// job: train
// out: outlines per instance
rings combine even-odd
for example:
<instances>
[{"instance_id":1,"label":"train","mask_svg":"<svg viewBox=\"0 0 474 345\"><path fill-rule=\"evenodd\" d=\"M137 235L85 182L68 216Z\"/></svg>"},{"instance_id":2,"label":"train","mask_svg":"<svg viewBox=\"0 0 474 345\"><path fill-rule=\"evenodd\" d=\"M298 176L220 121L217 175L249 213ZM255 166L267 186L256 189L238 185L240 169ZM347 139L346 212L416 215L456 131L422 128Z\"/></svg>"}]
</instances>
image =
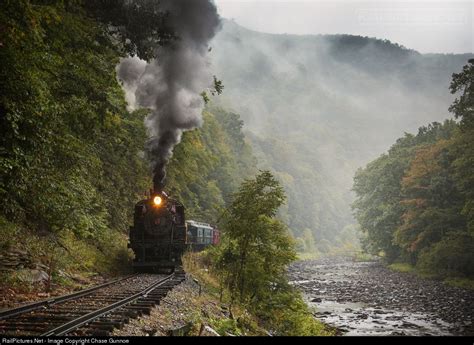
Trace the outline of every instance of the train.
<instances>
[{"instance_id":1,"label":"train","mask_svg":"<svg viewBox=\"0 0 474 345\"><path fill-rule=\"evenodd\" d=\"M187 250L194 251L200 251L211 245L217 245L220 240L220 231L210 224L192 220L186 221L184 204L168 196L165 191L150 193L149 197L136 203L134 211L133 223L129 231L129 242L128 247L134 252L134 258L132 264L133 272L159 272L172 271L181 264L181 257Z\"/></svg>"},{"instance_id":2,"label":"train","mask_svg":"<svg viewBox=\"0 0 474 345\"><path fill-rule=\"evenodd\" d=\"M186 242L189 250L196 251L202 250L211 245L217 245L220 241L220 231L216 228L209 224L192 220L188 220L190 221L186 221L187 229L187 238Z\"/></svg>"}]
</instances>

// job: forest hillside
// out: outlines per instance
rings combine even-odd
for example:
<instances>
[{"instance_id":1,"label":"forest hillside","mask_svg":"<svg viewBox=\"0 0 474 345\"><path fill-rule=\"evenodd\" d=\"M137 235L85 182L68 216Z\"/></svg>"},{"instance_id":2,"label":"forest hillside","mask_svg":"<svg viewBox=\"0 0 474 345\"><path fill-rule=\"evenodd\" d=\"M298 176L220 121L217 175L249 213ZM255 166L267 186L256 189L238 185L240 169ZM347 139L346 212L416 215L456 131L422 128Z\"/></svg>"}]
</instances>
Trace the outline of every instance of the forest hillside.
<instances>
[{"instance_id":1,"label":"forest hillside","mask_svg":"<svg viewBox=\"0 0 474 345\"><path fill-rule=\"evenodd\" d=\"M22 282L39 263L56 275L62 270L107 273L127 269L130 253L127 249L128 233L134 206L152 186L150 166L144 152L148 135L144 122L147 110L128 111L122 87L116 76L116 67L122 57L130 52L104 28L104 18L97 14L98 8L89 8L75 2L54 1L40 5L25 1L3 3L0 20L5 23L0 52L0 122L2 133L0 137L0 246L2 250L1 265L8 268L2 275L2 281ZM241 130L243 124L238 115L216 108L204 112L204 127L185 133L181 144L177 149L168 170L168 189L176 197L184 201L190 219L215 222L230 195L242 179L255 172L254 158ZM11 257L2 253L17 253Z\"/></svg>"},{"instance_id":2,"label":"forest hillside","mask_svg":"<svg viewBox=\"0 0 474 345\"><path fill-rule=\"evenodd\" d=\"M464 276L472 278L474 274L474 202L472 173L474 169L473 131L474 77L474 60L470 59L461 72L454 74L450 89L457 97L449 110L461 121L447 120L442 124L437 122L419 128L417 135L406 134L392 145L389 151L370 163L363 169L358 170L354 179L354 187L357 197L353 205L357 219L365 236L363 243L366 250L375 254L383 253L386 261L412 265L422 272L438 276Z\"/></svg>"},{"instance_id":3,"label":"forest hillside","mask_svg":"<svg viewBox=\"0 0 474 345\"><path fill-rule=\"evenodd\" d=\"M349 205L355 198L351 192L352 178L356 170L388 149L392 143L406 132L414 132L421 126L433 121L441 121L449 117L448 108L454 98L448 91L452 73L459 72L472 55L422 54L386 40L348 35L309 35L305 36L261 33L246 29L231 21L224 21L223 28L214 40L212 54L215 73L224 81L226 91L217 101L241 114L245 124L244 129L252 144L260 166L273 169L284 185L288 196L288 208L280 213L296 236L300 238L299 249L311 250L314 241L321 252L328 251L330 247L346 245L354 240L354 222Z\"/></svg>"}]
</instances>

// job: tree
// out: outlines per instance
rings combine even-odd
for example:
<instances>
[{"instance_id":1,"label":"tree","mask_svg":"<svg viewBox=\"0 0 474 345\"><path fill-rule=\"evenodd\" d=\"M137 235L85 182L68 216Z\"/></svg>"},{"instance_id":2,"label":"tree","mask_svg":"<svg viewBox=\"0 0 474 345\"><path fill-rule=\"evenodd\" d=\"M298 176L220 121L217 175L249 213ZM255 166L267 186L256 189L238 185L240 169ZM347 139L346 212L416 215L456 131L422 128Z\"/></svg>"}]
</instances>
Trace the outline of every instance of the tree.
<instances>
[{"instance_id":1,"label":"tree","mask_svg":"<svg viewBox=\"0 0 474 345\"><path fill-rule=\"evenodd\" d=\"M242 122L237 114L228 113L221 109L216 108L203 112L204 123L201 128L185 132L181 142L175 149L167 169L167 188L170 193L185 204L188 218L214 223L218 220L223 209L230 204L232 195L237 190L239 183L246 177L250 177L255 168L254 159L249 145L244 142L241 127Z\"/></svg>"},{"instance_id":2,"label":"tree","mask_svg":"<svg viewBox=\"0 0 474 345\"><path fill-rule=\"evenodd\" d=\"M421 147L417 150L409 168L402 179L402 191L403 197L400 202L404 207L404 212L401 217L402 222L395 232L395 242L412 255L412 263L416 263L418 254L424 249L439 241L450 233L464 230L466 225L464 217L460 215L463 203L463 199L453 180L451 165L453 159L448 150L452 142L447 140L441 139L434 144Z\"/></svg>"},{"instance_id":3,"label":"tree","mask_svg":"<svg viewBox=\"0 0 474 345\"><path fill-rule=\"evenodd\" d=\"M461 131L451 149L456 158L453 164L456 182L460 191L465 197L465 201L462 212L467 218L468 224L468 231L474 238L474 135L474 59L470 59L468 65L464 66L462 72L457 74L453 74L453 79L450 88L452 93L461 93L459 97L454 101L450 109L456 117L461 119L460 127Z\"/></svg>"},{"instance_id":4,"label":"tree","mask_svg":"<svg viewBox=\"0 0 474 345\"><path fill-rule=\"evenodd\" d=\"M278 209L286 201L282 186L269 171L260 171L254 179L248 179L244 180L223 217L222 225L223 233L222 242L214 254L214 268L217 272L221 282L221 287L230 292L231 307L236 302L242 303L247 308L253 311L272 333L279 335L320 335L327 334L321 324L314 319L299 292L288 283L286 275L287 266L296 259L296 254L293 241L290 237L287 227L280 221L276 217Z\"/></svg>"},{"instance_id":5,"label":"tree","mask_svg":"<svg viewBox=\"0 0 474 345\"><path fill-rule=\"evenodd\" d=\"M466 129L474 127L474 59L470 59L467 65L464 66L462 72L453 74L453 78L450 87L451 94L460 93L462 94L454 101L449 110L454 113L455 117L461 119L461 127Z\"/></svg>"},{"instance_id":6,"label":"tree","mask_svg":"<svg viewBox=\"0 0 474 345\"><path fill-rule=\"evenodd\" d=\"M103 23L103 27L109 35L115 37L121 44L125 53L132 56L136 55L145 60L149 60L155 57L156 49L164 45L177 38L172 27L166 21L168 14L162 10L160 2L153 0L136 0L132 1L124 0L83 0L84 6L90 14L96 18L99 22Z\"/></svg>"},{"instance_id":7,"label":"tree","mask_svg":"<svg viewBox=\"0 0 474 345\"><path fill-rule=\"evenodd\" d=\"M406 254L410 257L411 252L406 250L411 247L407 245L401 237L407 236L406 241L413 243L408 239L415 235L409 229L403 230L402 224L411 228L416 219L412 218L417 197L410 197L403 194L411 190L410 184L422 183L421 178L425 176L427 169L436 167L432 161L430 167L424 166L425 158L421 153L427 148L441 140L448 140L457 131L457 124L451 120L446 120L443 124L435 123L420 128L417 135L406 134L391 147L388 153L369 163L364 169L360 169L355 175L353 189L356 194L356 199L352 206L355 212L355 216L366 236L363 244L366 250L376 254L380 251L384 252L388 261L393 261ZM406 176L416 156L418 151L418 161L410 172L409 176ZM398 243L394 236L398 228L399 239ZM430 184L431 180L423 182L425 186ZM403 191L403 181L405 181L406 187Z\"/></svg>"},{"instance_id":8,"label":"tree","mask_svg":"<svg viewBox=\"0 0 474 345\"><path fill-rule=\"evenodd\" d=\"M271 301L272 295L276 290L287 288L285 284L285 274L287 265L296 258L293 242L289 236L285 225L275 218L278 209L286 199L282 188L269 171L262 171L253 179L245 180L241 185L225 215L222 226L224 234L222 247L217 262L218 269L222 271L223 283L230 289L232 302L237 298L241 302L255 304Z\"/></svg>"},{"instance_id":9,"label":"tree","mask_svg":"<svg viewBox=\"0 0 474 345\"><path fill-rule=\"evenodd\" d=\"M111 262L116 252L125 248L125 237L134 204L148 183L146 162L141 155L146 137L143 111L127 112L123 91L117 81L115 68L123 52L97 21L90 17L84 9L82 0L58 0L44 1L20 0L0 2L1 37L0 42L0 129L0 216L23 230L16 240L24 246L27 238L52 238L68 242L71 252L77 252L81 244L87 246L88 257L81 257L82 262L103 258L103 262ZM65 240L67 234L72 234L71 240ZM94 256L93 251L101 254Z\"/></svg>"},{"instance_id":10,"label":"tree","mask_svg":"<svg viewBox=\"0 0 474 345\"><path fill-rule=\"evenodd\" d=\"M392 261L399 256L400 250L397 246L393 244L393 233L400 222L400 217L402 210L400 204L400 181L408 163L402 152L406 151L400 148L397 150L393 150L391 154L382 156L376 160L368 164L366 168L358 170L354 178L354 185L353 189L357 196L356 201L352 205L355 212L355 216L361 227L361 231L367 235L367 241L363 242L364 249L373 254L377 254L381 251L384 252L388 261ZM407 136L404 141L411 141L413 137Z\"/></svg>"},{"instance_id":11,"label":"tree","mask_svg":"<svg viewBox=\"0 0 474 345\"><path fill-rule=\"evenodd\" d=\"M358 197L353 205L357 219L366 235L364 242L368 249L385 251L390 261L398 260L408 262L422 269L441 276L452 275L463 276L472 276L474 237L474 152L473 147L474 133L472 120L473 90L472 81L474 60L470 66L465 66L462 73L453 75L452 92L462 91L461 96L455 100L451 109L461 121L459 124L452 120L446 120L443 124L435 123L420 128L416 136L407 135L392 146L388 154L368 164L366 168L359 171L354 178L354 189Z\"/></svg>"}]
</instances>

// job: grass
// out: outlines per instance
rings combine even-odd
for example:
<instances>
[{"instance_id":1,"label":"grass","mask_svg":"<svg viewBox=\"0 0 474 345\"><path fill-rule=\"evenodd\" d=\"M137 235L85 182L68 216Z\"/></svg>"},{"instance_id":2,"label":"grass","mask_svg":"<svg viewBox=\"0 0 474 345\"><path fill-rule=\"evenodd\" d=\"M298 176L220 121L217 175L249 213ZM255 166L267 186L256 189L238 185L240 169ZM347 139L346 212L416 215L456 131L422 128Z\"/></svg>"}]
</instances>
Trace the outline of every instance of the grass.
<instances>
[{"instance_id":1,"label":"grass","mask_svg":"<svg viewBox=\"0 0 474 345\"><path fill-rule=\"evenodd\" d=\"M438 280L440 279L439 275L436 274L432 272L421 270L414 266L408 263L394 263L387 266L390 269L397 272L414 274L421 278L425 279Z\"/></svg>"},{"instance_id":2,"label":"grass","mask_svg":"<svg viewBox=\"0 0 474 345\"><path fill-rule=\"evenodd\" d=\"M343 256L352 257L352 260L356 262L363 262L372 261L376 260L376 256L366 253L362 251L353 251L355 250L347 251L344 250L338 251L335 250L328 253L323 254L319 252L308 252L300 253L302 252L297 253L297 260L301 261L310 260L316 260L325 257L332 257Z\"/></svg>"},{"instance_id":3,"label":"grass","mask_svg":"<svg viewBox=\"0 0 474 345\"><path fill-rule=\"evenodd\" d=\"M443 282L451 286L472 290L474 290L474 279L464 278L454 277L452 278L446 278Z\"/></svg>"},{"instance_id":4,"label":"grass","mask_svg":"<svg viewBox=\"0 0 474 345\"><path fill-rule=\"evenodd\" d=\"M49 272L44 266L49 267L52 273L51 288L75 288L82 285L82 281L87 282L90 276L98 274L109 276L122 273L124 267L128 267L129 252L126 246L127 240L126 235L117 233L111 230L107 233L101 235L101 239L89 240L78 238L72 231L64 230L58 233L51 233L40 235L32 229L8 221L0 215L0 250L4 253L20 249L27 253L23 256L31 262L31 267L24 267L24 269L32 269L38 264L44 265L42 269ZM45 284L30 283L24 275L29 273L16 270L4 271L0 276L0 289L12 288L18 293L35 291L39 292L48 291L50 287ZM71 275L78 278L79 284L69 277Z\"/></svg>"},{"instance_id":5,"label":"grass","mask_svg":"<svg viewBox=\"0 0 474 345\"><path fill-rule=\"evenodd\" d=\"M203 253L188 252L183 255L182 261L184 270L192 276L202 286L206 288L209 292L214 293L220 293L220 285L218 280L207 268L208 264L204 262L204 257Z\"/></svg>"},{"instance_id":6,"label":"grass","mask_svg":"<svg viewBox=\"0 0 474 345\"><path fill-rule=\"evenodd\" d=\"M328 336L335 335L335 330L316 320L309 311L304 309L301 305L295 305L288 307L285 306L278 310L273 311L278 314L276 323L263 322L255 314L251 312L251 307L239 303L234 301L231 312L232 317L228 318L223 317L213 318L207 318L206 322L220 334L225 335L229 333L236 335L266 335L269 333L261 327L271 327L276 334L281 331L287 335L309 335ZM183 265L186 272L199 282L203 292L203 296L209 296L212 300L211 304L229 305L230 300L229 291L226 289L221 290L219 280L212 270L212 264L209 260L209 256L204 252L196 253L188 252L183 257ZM301 303L305 305L302 299Z\"/></svg>"},{"instance_id":7,"label":"grass","mask_svg":"<svg viewBox=\"0 0 474 345\"><path fill-rule=\"evenodd\" d=\"M461 277L450 277L443 279L442 275L432 272L420 270L413 266L407 263L394 263L388 266L388 268L394 271L405 273L409 273L414 274L424 279L439 280L448 285L465 289L474 290L474 279L467 278Z\"/></svg>"},{"instance_id":8,"label":"grass","mask_svg":"<svg viewBox=\"0 0 474 345\"><path fill-rule=\"evenodd\" d=\"M374 261L376 257L370 254L360 251L359 251L352 255L353 259L353 261L358 262L363 262Z\"/></svg>"},{"instance_id":9,"label":"grass","mask_svg":"<svg viewBox=\"0 0 474 345\"><path fill-rule=\"evenodd\" d=\"M208 324L221 335L226 335L229 333L235 335L240 335L261 336L267 334L265 330L259 326L259 323L255 316L251 315L244 306L234 304L231 312L233 317L225 317L219 313L207 311L208 312L202 312L206 307L228 305L228 293L225 291L221 291L219 282L216 276L212 274L208 268L210 263L207 261L205 252L188 252L183 255L182 261L185 271L202 287L202 295L193 301L193 305L200 305L198 316L194 320L190 320L195 324L200 323ZM221 292L223 293L221 299Z\"/></svg>"},{"instance_id":10,"label":"grass","mask_svg":"<svg viewBox=\"0 0 474 345\"><path fill-rule=\"evenodd\" d=\"M393 263L388 266L388 268L394 271L405 273L416 273L415 267L407 263Z\"/></svg>"},{"instance_id":11,"label":"grass","mask_svg":"<svg viewBox=\"0 0 474 345\"><path fill-rule=\"evenodd\" d=\"M314 252L312 253L306 252L302 253L297 253L297 260L303 261L308 260L315 260L321 258L321 254Z\"/></svg>"}]
</instances>

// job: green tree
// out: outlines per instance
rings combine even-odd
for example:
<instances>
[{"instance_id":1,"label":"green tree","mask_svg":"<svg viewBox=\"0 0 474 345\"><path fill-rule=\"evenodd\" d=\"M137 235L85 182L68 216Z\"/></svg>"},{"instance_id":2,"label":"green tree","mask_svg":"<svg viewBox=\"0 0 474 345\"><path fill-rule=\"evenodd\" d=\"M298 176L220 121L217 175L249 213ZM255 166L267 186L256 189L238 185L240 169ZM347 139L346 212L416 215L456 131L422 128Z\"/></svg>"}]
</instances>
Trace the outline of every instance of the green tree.
<instances>
[{"instance_id":1,"label":"green tree","mask_svg":"<svg viewBox=\"0 0 474 345\"><path fill-rule=\"evenodd\" d=\"M303 232L302 239L304 242L305 251L309 253L314 253L316 252L315 239L314 239L312 231L310 229L306 228Z\"/></svg>"},{"instance_id":2,"label":"green tree","mask_svg":"<svg viewBox=\"0 0 474 345\"><path fill-rule=\"evenodd\" d=\"M461 73L453 74L451 93L461 93L449 109L460 120L459 124L449 119L443 125L436 123L420 128L417 136L407 135L392 146L389 153L370 163L356 174L354 186L357 198L353 205L357 219L366 235L364 241L366 247L391 253L388 257L389 261L397 260L408 261L421 269L443 276L449 275L472 276L474 239L474 148L474 123L473 119L474 93L474 60L470 60Z\"/></svg>"},{"instance_id":3,"label":"green tree","mask_svg":"<svg viewBox=\"0 0 474 345\"><path fill-rule=\"evenodd\" d=\"M222 228L224 232L224 239L221 256L218 261L218 267L226 273L224 282L232 293L232 301L236 298L240 301L246 303L260 303L270 297L273 289L277 289L282 283L287 265L296 258L292 242L284 225L275 218L276 212L285 200L283 189L269 171L262 171L253 179L244 181L235 196L224 218Z\"/></svg>"},{"instance_id":4,"label":"green tree","mask_svg":"<svg viewBox=\"0 0 474 345\"><path fill-rule=\"evenodd\" d=\"M453 153L456 158L453 164L456 182L460 191L465 197L465 201L462 212L467 217L469 233L474 237L474 134L474 59L470 59L468 65L464 66L463 71L453 75L453 80L450 87L453 94L460 93L460 95L453 103L450 109L456 117L461 119L460 127L461 131L452 147Z\"/></svg>"},{"instance_id":5,"label":"green tree","mask_svg":"<svg viewBox=\"0 0 474 345\"><path fill-rule=\"evenodd\" d=\"M461 119L461 126L466 129L474 127L474 59L470 59L467 65L464 66L462 72L453 74L452 81L450 87L451 93L461 93L459 97L454 101L450 108L450 110L456 117Z\"/></svg>"},{"instance_id":6,"label":"green tree","mask_svg":"<svg viewBox=\"0 0 474 345\"><path fill-rule=\"evenodd\" d=\"M162 10L160 2L153 0L136 0L132 1L124 0L82 0L84 6L88 13L102 23L103 29L111 36L115 37L121 45L123 53L134 56L136 55L145 60L149 60L155 57L156 49L165 44L177 38L172 27L167 22L167 18L168 14Z\"/></svg>"},{"instance_id":7,"label":"green tree","mask_svg":"<svg viewBox=\"0 0 474 345\"><path fill-rule=\"evenodd\" d=\"M356 199L352 206L355 212L355 216L361 227L361 231L366 234L363 244L366 250L374 254L383 251L388 261L393 261L403 255L411 255L394 240L396 230L403 224L403 215L408 216L407 203L403 203L405 199L402 182L413 160L420 148L435 144L437 141L449 139L457 129L457 124L451 120L446 120L444 124L434 123L420 128L417 135L405 134L405 137L399 139L390 149L388 153L371 162L363 169L359 169L354 178L354 190L356 194Z\"/></svg>"},{"instance_id":8,"label":"green tree","mask_svg":"<svg viewBox=\"0 0 474 345\"><path fill-rule=\"evenodd\" d=\"M1 41L0 58L0 125L2 132L0 139L0 216L29 233L18 236L17 243L23 245L27 236L62 239L72 232L74 238L67 241L74 253L79 244L84 244L110 261L115 249L125 249L125 236L134 204L147 184L147 165L141 155L146 137L143 111L131 113L127 112L123 91L117 81L115 68L123 52L101 24L89 16L80 1L41 1L20 0L0 2Z\"/></svg>"},{"instance_id":9,"label":"green tree","mask_svg":"<svg viewBox=\"0 0 474 345\"><path fill-rule=\"evenodd\" d=\"M288 283L286 275L287 266L296 259L294 244L285 225L276 218L278 209L286 201L282 186L269 171L260 171L255 178L244 180L239 189L234 195L233 199L222 220L223 235L221 244L217 249L214 258L214 266L221 281L222 287L229 291L232 306L235 302L240 302L255 313L266 325L272 332L278 335L320 335L327 334L320 323L315 320L309 311L299 292Z\"/></svg>"},{"instance_id":10,"label":"green tree","mask_svg":"<svg viewBox=\"0 0 474 345\"><path fill-rule=\"evenodd\" d=\"M442 139L431 145L421 147L417 150L409 168L402 179L402 190L403 196L401 203L404 207L404 211L401 217L401 223L394 233L394 241L409 253L413 254L412 263L416 263L418 254L424 249L439 241L450 233L462 231L466 228L465 216L460 215L464 199L460 194L453 180L451 165L453 159L448 149L452 142Z\"/></svg>"},{"instance_id":11,"label":"green tree","mask_svg":"<svg viewBox=\"0 0 474 345\"><path fill-rule=\"evenodd\" d=\"M239 183L246 177L250 176L255 170L255 160L250 147L244 140L244 136L241 130L242 122L238 114L230 113L218 108L212 108L203 112L204 123L201 128L190 131L184 133L181 143L175 148L173 156L168 167L167 180L167 188L172 195L182 200L186 207L187 217L206 222L216 222L223 209L230 204L232 195L236 190Z\"/></svg>"}]
</instances>

